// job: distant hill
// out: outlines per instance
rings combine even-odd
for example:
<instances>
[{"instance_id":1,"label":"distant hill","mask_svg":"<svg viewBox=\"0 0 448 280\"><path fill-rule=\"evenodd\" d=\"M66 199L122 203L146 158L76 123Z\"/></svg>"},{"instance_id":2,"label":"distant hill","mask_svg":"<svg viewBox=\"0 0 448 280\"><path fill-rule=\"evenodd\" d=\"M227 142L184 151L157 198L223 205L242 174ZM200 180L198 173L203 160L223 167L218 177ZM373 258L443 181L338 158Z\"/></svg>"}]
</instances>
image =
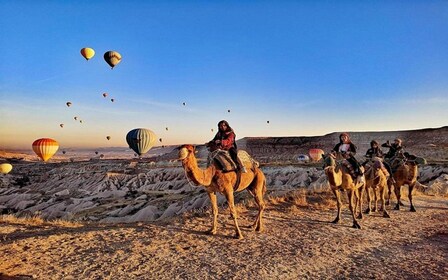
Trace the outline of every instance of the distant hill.
<instances>
[{"instance_id":1,"label":"distant hill","mask_svg":"<svg viewBox=\"0 0 448 280\"><path fill-rule=\"evenodd\" d=\"M448 160L448 125L440 128L432 128L413 130L396 131L374 132L349 132L353 143L357 144L358 150L357 157L362 157L370 146L370 141L375 139L381 144L389 140L392 142L396 138L402 138L406 150L410 153L435 161L444 161ZM309 149L314 148L318 148L322 149L326 152L330 151L339 140L340 131L321 136L303 137L246 137L237 141L238 148L248 151L253 157L262 162L283 161L295 161L300 154L308 154ZM388 148L382 148L384 152L388 152Z\"/></svg>"}]
</instances>

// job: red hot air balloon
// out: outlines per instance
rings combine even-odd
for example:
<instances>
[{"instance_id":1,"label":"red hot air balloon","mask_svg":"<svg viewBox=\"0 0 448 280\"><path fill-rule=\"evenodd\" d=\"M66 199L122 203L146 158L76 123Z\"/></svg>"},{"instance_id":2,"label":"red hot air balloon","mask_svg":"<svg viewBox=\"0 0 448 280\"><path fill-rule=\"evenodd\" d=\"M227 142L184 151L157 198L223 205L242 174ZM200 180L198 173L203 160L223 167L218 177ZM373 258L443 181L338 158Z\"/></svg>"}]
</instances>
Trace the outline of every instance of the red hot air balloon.
<instances>
[{"instance_id":1,"label":"red hot air balloon","mask_svg":"<svg viewBox=\"0 0 448 280\"><path fill-rule=\"evenodd\" d=\"M319 161L322 157L322 156L324 153L325 152L321 149L310 149L309 152L310 158L314 161Z\"/></svg>"}]
</instances>

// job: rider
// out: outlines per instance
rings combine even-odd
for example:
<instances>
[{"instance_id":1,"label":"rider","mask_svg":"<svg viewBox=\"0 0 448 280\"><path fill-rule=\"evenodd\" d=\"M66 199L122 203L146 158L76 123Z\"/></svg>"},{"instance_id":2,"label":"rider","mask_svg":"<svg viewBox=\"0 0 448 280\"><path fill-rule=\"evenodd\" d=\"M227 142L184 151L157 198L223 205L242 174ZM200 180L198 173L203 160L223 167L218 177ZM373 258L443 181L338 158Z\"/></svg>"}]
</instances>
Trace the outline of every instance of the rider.
<instances>
[{"instance_id":1,"label":"rider","mask_svg":"<svg viewBox=\"0 0 448 280\"><path fill-rule=\"evenodd\" d=\"M394 169L398 163L399 162L399 158L404 158L404 152L402 144L402 140L399 138L394 139L394 143L390 144L390 141L385 142L387 143L382 144L382 147L388 147L389 149L388 153L385 156L385 160L387 164L389 164L391 169Z\"/></svg>"},{"instance_id":2,"label":"rider","mask_svg":"<svg viewBox=\"0 0 448 280\"><path fill-rule=\"evenodd\" d=\"M336 144L331 153L339 155L343 158L347 160L353 168L354 172L354 175L357 176L357 183L362 182L363 182L363 173L360 167L361 166L354 156L356 153L356 146L351 142L350 137L348 133L341 133L339 136L340 143Z\"/></svg>"},{"instance_id":3,"label":"rider","mask_svg":"<svg viewBox=\"0 0 448 280\"><path fill-rule=\"evenodd\" d=\"M237 171L244 173L247 172L244 166L240 160L237 155L237 146L235 140L236 136L233 130L230 126L227 121L223 120L218 123L218 131L215 136L211 141L205 144L213 149L219 149L228 151L230 156L237 166Z\"/></svg>"},{"instance_id":4,"label":"rider","mask_svg":"<svg viewBox=\"0 0 448 280\"><path fill-rule=\"evenodd\" d=\"M384 155L382 151L379 146L379 144L376 140L372 140L370 143L370 147L367 151L365 156L367 159L362 165L364 166L369 160L369 159L378 158L383 172L386 176L388 179L392 173L391 174L390 166L385 164L383 164L383 157Z\"/></svg>"}]
</instances>

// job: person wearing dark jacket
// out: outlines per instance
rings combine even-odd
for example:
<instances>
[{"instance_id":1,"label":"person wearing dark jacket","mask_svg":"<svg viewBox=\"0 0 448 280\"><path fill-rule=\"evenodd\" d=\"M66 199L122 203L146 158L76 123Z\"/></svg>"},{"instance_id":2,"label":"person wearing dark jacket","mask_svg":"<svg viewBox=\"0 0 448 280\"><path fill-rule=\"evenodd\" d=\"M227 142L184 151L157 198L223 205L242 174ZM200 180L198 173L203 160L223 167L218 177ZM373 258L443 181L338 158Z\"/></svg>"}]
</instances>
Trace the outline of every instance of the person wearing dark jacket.
<instances>
[{"instance_id":1,"label":"person wearing dark jacket","mask_svg":"<svg viewBox=\"0 0 448 280\"><path fill-rule=\"evenodd\" d=\"M247 172L244 166L240 160L237 155L238 152L236 143L235 141L236 135L233 130L230 126L227 121L223 120L218 123L218 131L213 139L209 142L207 144L211 151L218 149L224 150L228 151L230 156L237 166L237 171L244 173Z\"/></svg>"},{"instance_id":2,"label":"person wearing dark jacket","mask_svg":"<svg viewBox=\"0 0 448 280\"><path fill-rule=\"evenodd\" d=\"M371 148L368 149L365 156L368 158L375 158L373 157L383 158L383 153L379 146L379 144L376 140L372 140L370 143Z\"/></svg>"},{"instance_id":3,"label":"person wearing dark jacket","mask_svg":"<svg viewBox=\"0 0 448 280\"><path fill-rule=\"evenodd\" d=\"M398 138L397 137L394 141L394 143L390 144L390 141L388 141L380 146L389 148L389 150L385 156L385 159L389 159L389 160L393 158L400 153L404 152L403 151L402 140Z\"/></svg>"},{"instance_id":4,"label":"person wearing dark jacket","mask_svg":"<svg viewBox=\"0 0 448 280\"><path fill-rule=\"evenodd\" d=\"M368 158L363 164L363 166L369 161L368 159L378 158L381 159L380 164L381 164L381 168L383 172L386 176L388 180L392 173L392 171L389 165L385 163L384 163L383 159L384 155L382 151L379 146L379 142L375 141L377 140L372 140L370 143L371 148L368 149L365 156Z\"/></svg>"},{"instance_id":5,"label":"person wearing dark jacket","mask_svg":"<svg viewBox=\"0 0 448 280\"><path fill-rule=\"evenodd\" d=\"M336 154L345 159L350 163L353 168L355 174L358 178L357 179L359 183L363 178L362 175L364 174L363 173L360 168L361 166L354 156L356 153L357 147L351 142L350 137L348 133L340 133L339 138L340 142L339 143L335 145L331 152Z\"/></svg>"}]
</instances>

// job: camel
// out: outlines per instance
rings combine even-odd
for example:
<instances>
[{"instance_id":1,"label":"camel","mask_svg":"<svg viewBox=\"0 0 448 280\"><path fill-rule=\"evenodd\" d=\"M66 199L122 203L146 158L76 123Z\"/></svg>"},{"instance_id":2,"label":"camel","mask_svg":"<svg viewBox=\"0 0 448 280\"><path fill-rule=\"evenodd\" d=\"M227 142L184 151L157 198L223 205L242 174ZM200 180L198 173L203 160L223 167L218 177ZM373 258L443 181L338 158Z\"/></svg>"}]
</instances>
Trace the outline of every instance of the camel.
<instances>
[{"instance_id":1,"label":"camel","mask_svg":"<svg viewBox=\"0 0 448 280\"><path fill-rule=\"evenodd\" d=\"M374 158L367 162L365 175L366 181L365 189L367 193L368 207L364 214L369 214L377 211L377 203L378 199L377 194L377 190L379 191L379 195L381 200L381 205L383 213L383 217L390 218L390 216L386 209L385 204L385 196L388 185L386 174L383 171L382 164L380 159ZM371 203L371 199L372 199L370 190L372 190L374 195L374 204L372 210Z\"/></svg>"},{"instance_id":2,"label":"camel","mask_svg":"<svg viewBox=\"0 0 448 280\"><path fill-rule=\"evenodd\" d=\"M418 163L415 159L397 158L396 161L397 161L396 165L398 166L393 173L393 177L396 183L388 185L394 186L394 192L397 199L397 203L393 210L400 210L400 206L403 206L401 199L401 186L407 184L409 187L409 191L408 196L410 203L410 212L417 212L413 204L412 197L412 193L415 185L417 181L418 171ZM390 186L389 191L389 196L388 200L390 200L391 188Z\"/></svg>"},{"instance_id":3,"label":"camel","mask_svg":"<svg viewBox=\"0 0 448 280\"><path fill-rule=\"evenodd\" d=\"M340 194L340 190L346 190L348 195L349 204L349 208L351 212L353 219L353 228L361 229L361 226L356 219L356 215L358 204L359 204L360 213L357 218L362 219L362 203L363 189L364 183L360 183L356 184L352 178L347 167L343 164L340 163L336 164L336 161L333 155L329 154L323 155L324 163L324 170L328 180L330 184L331 189L336 197L337 203L337 217L331 223L339 223L341 215L341 210L342 206Z\"/></svg>"},{"instance_id":4,"label":"camel","mask_svg":"<svg viewBox=\"0 0 448 280\"><path fill-rule=\"evenodd\" d=\"M232 171L228 172L223 172L218 165L214 162L205 169L199 169L195 155L195 149L193 145L183 145L179 147L179 160L181 160L188 179L196 185L200 185L204 186L210 199L212 207L212 215L213 217L212 226L208 233L214 235L217 233L217 225L218 209L216 192L220 192L226 197L231 215L233 219L236 233L235 237L241 240L243 236L237 222L237 212L234 203L234 191L240 191L247 189L249 193L253 196L258 207L258 214L252 228L259 232L263 231L262 215L265 205L263 197L266 192L266 181L264 173L258 167L253 160L241 160L248 171L245 173L241 173L240 181L234 190L237 180L237 173Z\"/></svg>"}]
</instances>

